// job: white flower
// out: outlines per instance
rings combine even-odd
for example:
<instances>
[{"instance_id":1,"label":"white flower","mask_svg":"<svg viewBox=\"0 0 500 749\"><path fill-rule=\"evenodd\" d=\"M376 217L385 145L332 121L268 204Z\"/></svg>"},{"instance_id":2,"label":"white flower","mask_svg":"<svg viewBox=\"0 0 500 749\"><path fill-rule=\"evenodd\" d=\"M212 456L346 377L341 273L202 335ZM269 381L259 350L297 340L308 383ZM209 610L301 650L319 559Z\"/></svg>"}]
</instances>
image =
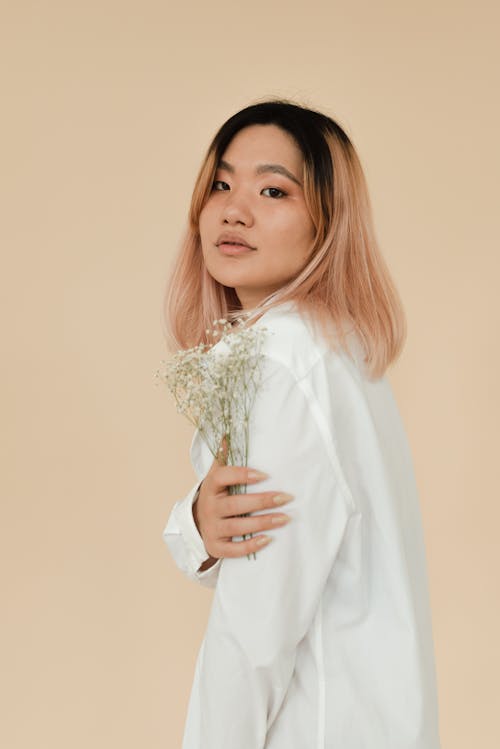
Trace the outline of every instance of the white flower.
<instances>
[{"instance_id":1,"label":"white flower","mask_svg":"<svg viewBox=\"0 0 500 749\"><path fill-rule=\"evenodd\" d=\"M264 357L260 350L268 328L245 327L244 321L240 319L235 328L224 318L214 320L214 325L221 323L223 330L213 329L211 336L220 340L210 345L201 343L193 348L177 351L169 361L165 362L162 370L156 370L155 379L164 381L175 398L177 411L187 417L198 429L214 457L218 455L222 439L225 434L228 448L227 465L247 465L249 442L249 429L251 409L261 380L261 367ZM246 484L230 486L230 493L247 492Z\"/></svg>"}]
</instances>

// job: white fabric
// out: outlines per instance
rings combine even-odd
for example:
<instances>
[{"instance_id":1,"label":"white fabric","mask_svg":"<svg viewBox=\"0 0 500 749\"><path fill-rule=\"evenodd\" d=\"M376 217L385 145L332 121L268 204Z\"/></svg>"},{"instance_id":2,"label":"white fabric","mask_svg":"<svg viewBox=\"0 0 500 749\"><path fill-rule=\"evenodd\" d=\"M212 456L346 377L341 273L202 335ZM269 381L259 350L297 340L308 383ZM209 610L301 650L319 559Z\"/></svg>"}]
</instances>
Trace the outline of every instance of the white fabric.
<instances>
[{"instance_id":1,"label":"white fabric","mask_svg":"<svg viewBox=\"0 0 500 749\"><path fill-rule=\"evenodd\" d=\"M175 503L162 535L178 567L190 578L215 590L206 632L199 649L181 749L439 749L438 705L424 538L412 460L405 431L387 377L371 382L364 376L358 340L351 336L354 363L345 352L334 352L299 313L290 301L266 313L255 324L271 331L265 346L265 379L253 407L248 465L269 474L269 478L247 487L249 492L280 490L292 493L295 499L277 509L292 516L289 524L265 532L274 539L254 557L223 558L203 573L197 570L208 556L191 514L197 490L214 458L196 431L193 438L190 458L199 480L184 499Z\"/></svg>"}]
</instances>

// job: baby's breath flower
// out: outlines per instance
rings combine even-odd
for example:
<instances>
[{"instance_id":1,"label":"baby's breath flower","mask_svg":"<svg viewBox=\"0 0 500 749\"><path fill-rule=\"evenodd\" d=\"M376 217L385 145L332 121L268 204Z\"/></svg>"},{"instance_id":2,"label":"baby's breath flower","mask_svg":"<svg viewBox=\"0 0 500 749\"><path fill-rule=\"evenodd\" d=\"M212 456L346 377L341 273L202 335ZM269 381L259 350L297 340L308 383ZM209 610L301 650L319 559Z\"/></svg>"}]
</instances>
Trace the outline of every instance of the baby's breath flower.
<instances>
[{"instance_id":1,"label":"baby's breath flower","mask_svg":"<svg viewBox=\"0 0 500 749\"><path fill-rule=\"evenodd\" d=\"M220 457L219 450L223 436L226 436L228 452L226 461L228 465L247 465L249 442L249 429L251 409L261 380L263 357L261 348L268 329L264 327L246 327L242 318L234 328L226 318L212 321L214 325L221 324L223 329L204 330L218 340L212 344L199 344L192 348L177 351L169 361L162 361L163 367L155 372L156 382L163 381L174 396L177 412L183 414L195 425L214 457ZM230 486L231 493L247 492L246 484Z\"/></svg>"}]
</instances>

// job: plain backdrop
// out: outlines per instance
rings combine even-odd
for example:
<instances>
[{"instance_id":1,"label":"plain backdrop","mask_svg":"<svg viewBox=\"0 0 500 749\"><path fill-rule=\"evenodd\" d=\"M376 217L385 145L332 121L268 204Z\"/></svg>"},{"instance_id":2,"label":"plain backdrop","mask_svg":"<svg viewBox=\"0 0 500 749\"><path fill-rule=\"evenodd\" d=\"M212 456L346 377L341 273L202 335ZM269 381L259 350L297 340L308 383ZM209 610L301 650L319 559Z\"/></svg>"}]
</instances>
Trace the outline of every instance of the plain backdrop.
<instances>
[{"instance_id":1,"label":"plain backdrop","mask_svg":"<svg viewBox=\"0 0 500 749\"><path fill-rule=\"evenodd\" d=\"M194 428L175 409L168 390L154 386L153 375L166 353L161 320L165 279L185 227L193 181L212 136L225 119L251 102L281 95L334 116L354 141L369 184L378 239L403 300L410 330L401 359L388 371L412 446L425 530L437 664L443 749L497 749L500 663L498 435L499 323L498 284L499 85L498 4L491 2L368 2L205 2L178 4L147 0L36 3L18 0L0 8L1 139L0 148L1 344L2 348L1 545L2 603L0 653L1 705L0 744L9 749L177 749L180 745L195 660L205 628L213 592L188 580L176 569L161 535L174 501L183 497L196 479L187 454Z\"/></svg>"}]
</instances>

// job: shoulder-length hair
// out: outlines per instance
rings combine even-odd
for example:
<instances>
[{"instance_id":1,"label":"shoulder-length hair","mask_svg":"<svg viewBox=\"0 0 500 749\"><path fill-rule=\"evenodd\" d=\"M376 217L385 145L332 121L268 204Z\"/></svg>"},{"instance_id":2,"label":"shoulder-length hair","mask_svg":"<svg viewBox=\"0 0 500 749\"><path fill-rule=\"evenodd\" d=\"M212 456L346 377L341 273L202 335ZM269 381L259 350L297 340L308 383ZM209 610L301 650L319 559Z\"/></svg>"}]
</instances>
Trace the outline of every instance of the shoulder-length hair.
<instances>
[{"instance_id":1,"label":"shoulder-length hair","mask_svg":"<svg viewBox=\"0 0 500 749\"><path fill-rule=\"evenodd\" d=\"M291 135L303 155L303 175L304 197L316 232L308 262L292 280L260 302L247 318L248 325L270 308L291 299L314 324L318 323L334 349L339 344L347 350L344 325L355 331L365 356L364 361L369 379L378 379L401 352L406 336L406 320L401 301L377 242L366 180L358 157L350 138L338 123L325 114L299 105L287 99L272 99L250 105L233 115L220 127L209 146L198 173L192 196L187 227L167 281L163 310L167 336L172 340L168 348L188 348L203 343L213 343L209 332L217 319L234 319L243 312L235 290L219 283L208 272L203 259L199 229L200 212L211 194L216 170L225 150L237 132L252 124L275 124ZM332 323L337 336L330 337Z\"/></svg>"}]
</instances>

